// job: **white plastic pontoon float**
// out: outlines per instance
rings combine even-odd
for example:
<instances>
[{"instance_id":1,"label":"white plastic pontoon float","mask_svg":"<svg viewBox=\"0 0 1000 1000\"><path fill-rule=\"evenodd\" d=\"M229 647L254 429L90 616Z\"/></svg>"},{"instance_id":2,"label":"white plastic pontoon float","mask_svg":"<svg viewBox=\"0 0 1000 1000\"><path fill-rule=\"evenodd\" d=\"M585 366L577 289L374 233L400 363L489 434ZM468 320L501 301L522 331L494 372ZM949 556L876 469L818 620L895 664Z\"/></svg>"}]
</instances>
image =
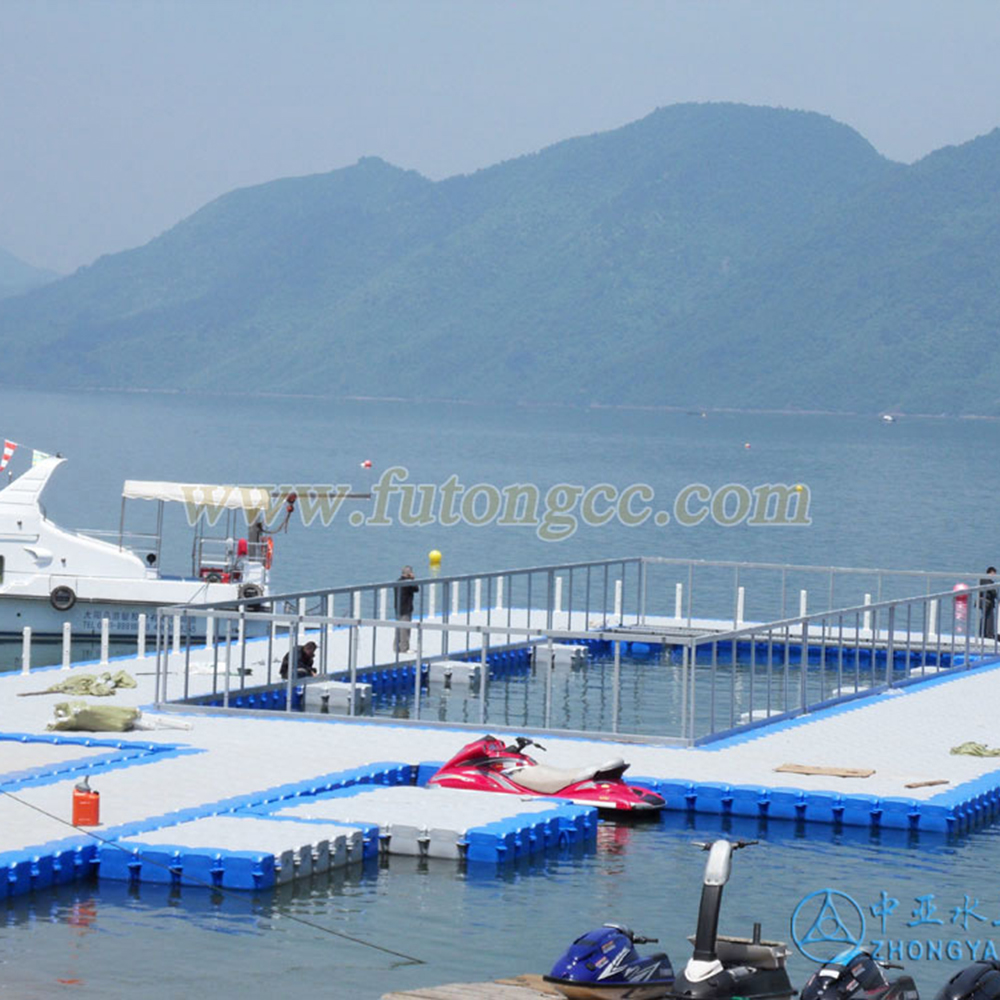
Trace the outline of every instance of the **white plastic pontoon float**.
<instances>
[{"instance_id":1,"label":"white plastic pontoon float","mask_svg":"<svg viewBox=\"0 0 1000 1000\"><path fill-rule=\"evenodd\" d=\"M122 493L122 515L118 532L67 531L49 520L39 500L52 475L65 458L45 458L0 491L0 635L20 635L26 625L38 636L60 636L67 621L76 635L100 635L102 618L108 618L111 637L136 637L140 613L146 615L146 632L155 632L157 607L267 597L273 541L258 530L258 518L276 503L266 488L160 482L126 481ZM161 573L164 503L188 503L189 522L193 521L192 576L172 577ZM158 502L155 532L125 534L125 513L127 500L145 500ZM214 529L222 533L208 536L203 518L190 515L207 507L217 512ZM204 636L205 620L191 619L192 635ZM237 537L241 514L248 539Z\"/></svg>"}]
</instances>

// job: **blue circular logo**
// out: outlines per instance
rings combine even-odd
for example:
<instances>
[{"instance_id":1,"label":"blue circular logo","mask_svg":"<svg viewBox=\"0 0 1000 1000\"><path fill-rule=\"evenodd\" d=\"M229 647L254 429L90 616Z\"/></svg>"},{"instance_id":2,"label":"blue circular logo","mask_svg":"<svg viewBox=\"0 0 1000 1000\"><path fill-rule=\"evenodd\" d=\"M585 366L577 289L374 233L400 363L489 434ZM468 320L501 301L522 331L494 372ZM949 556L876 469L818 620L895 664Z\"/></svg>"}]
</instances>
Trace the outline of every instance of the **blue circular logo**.
<instances>
[{"instance_id":1,"label":"blue circular logo","mask_svg":"<svg viewBox=\"0 0 1000 1000\"><path fill-rule=\"evenodd\" d=\"M826 888L808 894L798 903L791 917L791 937L798 951L809 960L822 963L828 961L833 955L847 947L860 946L865 940L866 923L863 910L851 896L837 890ZM837 945L831 950L822 949L821 954L811 949L823 944Z\"/></svg>"}]
</instances>

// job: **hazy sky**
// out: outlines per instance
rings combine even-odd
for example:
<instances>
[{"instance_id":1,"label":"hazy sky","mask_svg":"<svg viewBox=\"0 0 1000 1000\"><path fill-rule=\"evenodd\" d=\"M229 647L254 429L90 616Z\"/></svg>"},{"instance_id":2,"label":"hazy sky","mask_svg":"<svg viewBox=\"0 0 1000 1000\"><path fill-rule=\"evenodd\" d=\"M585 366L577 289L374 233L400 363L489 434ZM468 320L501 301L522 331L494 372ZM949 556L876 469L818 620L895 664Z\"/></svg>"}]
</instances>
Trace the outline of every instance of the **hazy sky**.
<instances>
[{"instance_id":1,"label":"hazy sky","mask_svg":"<svg viewBox=\"0 0 1000 1000\"><path fill-rule=\"evenodd\" d=\"M486 166L571 136L614 128L673 102L726 100L820 111L856 128L887 157L910 162L943 145L961 143L1000 125L1000 4L995 0L726 0L171 0L0 0L0 246L32 264L67 272L104 254L143 244L223 192L279 177L324 172L373 154L436 179Z\"/></svg>"}]
</instances>

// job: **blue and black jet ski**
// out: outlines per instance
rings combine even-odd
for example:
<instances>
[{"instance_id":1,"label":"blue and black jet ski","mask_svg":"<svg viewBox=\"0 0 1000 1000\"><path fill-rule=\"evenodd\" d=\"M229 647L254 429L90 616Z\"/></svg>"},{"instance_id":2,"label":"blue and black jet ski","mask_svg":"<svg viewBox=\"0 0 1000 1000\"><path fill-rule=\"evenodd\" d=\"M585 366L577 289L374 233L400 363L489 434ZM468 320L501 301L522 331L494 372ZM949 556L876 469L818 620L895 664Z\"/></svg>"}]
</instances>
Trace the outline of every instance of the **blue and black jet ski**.
<instances>
[{"instance_id":1,"label":"blue and black jet ski","mask_svg":"<svg viewBox=\"0 0 1000 1000\"><path fill-rule=\"evenodd\" d=\"M635 949L636 944L654 943L657 939L638 936L627 926L606 924L577 938L543 979L572 1000L648 1000L665 996L674 982L674 974L669 958L662 952L642 958Z\"/></svg>"}]
</instances>

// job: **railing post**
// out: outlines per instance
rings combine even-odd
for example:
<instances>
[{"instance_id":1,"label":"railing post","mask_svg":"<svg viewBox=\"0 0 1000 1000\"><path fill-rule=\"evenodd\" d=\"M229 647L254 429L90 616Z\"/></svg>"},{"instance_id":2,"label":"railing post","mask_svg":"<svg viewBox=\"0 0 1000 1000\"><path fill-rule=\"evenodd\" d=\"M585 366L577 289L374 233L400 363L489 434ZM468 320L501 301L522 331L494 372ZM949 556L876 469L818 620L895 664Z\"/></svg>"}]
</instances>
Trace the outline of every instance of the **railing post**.
<instances>
[{"instance_id":1,"label":"railing post","mask_svg":"<svg viewBox=\"0 0 1000 1000\"><path fill-rule=\"evenodd\" d=\"M352 625L350 629L349 638L349 664L351 689L350 700L348 711L348 716L354 716L357 696L357 648L359 636L358 626Z\"/></svg>"},{"instance_id":2,"label":"railing post","mask_svg":"<svg viewBox=\"0 0 1000 1000\"><path fill-rule=\"evenodd\" d=\"M137 659L144 659L146 655L146 639L147 617L145 613L138 614L137 629Z\"/></svg>"},{"instance_id":3,"label":"railing post","mask_svg":"<svg viewBox=\"0 0 1000 1000\"><path fill-rule=\"evenodd\" d=\"M679 621L683 618L683 594L684 586L682 582L677 582L675 585L675 611L674 618Z\"/></svg>"},{"instance_id":4,"label":"railing post","mask_svg":"<svg viewBox=\"0 0 1000 1000\"><path fill-rule=\"evenodd\" d=\"M546 629L551 629L553 626L553 620L557 597L561 602L561 578L557 579L553 570L549 570L547 576L546 611Z\"/></svg>"},{"instance_id":5,"label":"railing post","mask_svg":"<svg viewBox=\"0 0 1000 1000\"><path fill-rule=\"evenodd\" d=\"M495 607L497 611L503 610L504 590L504 579L501 575L496 578L496 603Z\"/></svg>"},{"instance_id":6,"label":"railing post","mask_svg":"<svg viewBox=\"0 0 1000 1000\"><path fill-rule=\"evenodd\" d=\"M436 608L437 586L433 581L429 586L428 601L428 618L433 619L436 615Z\"/></svg>"},{"instance_id":7,"label":"railing post","mask_svg":"<svg viewBox=\"0 0 1000 1000\"><path fill-rule=\"evenodd\" d=\"M239 607L240 616L238 620L237 631L237 641L239 653L240 673L240 687L245 687L246 665L246 623L245 619L246 611L246 605L242 603ZM188 646L190 647L190 629Z\"/></svg>"},{"instance_id":8,"label":"railing post","mask_svg":"<svg viewBox=\"0 0 1000 1000\"><path fill-rule=\"evenodd\" d=\"M173 641L172 645L173 653L179 654L181 650L181 614L173 614Z\"/></svg>"},{"instance_id":9,"label":"railing post","mask_svg":"<svg viewBox=\"0 0 1000 1000\"><path fill-rule=\"evenodd\" d=\"M414 717L416 720L420 720L421 704L421 685L423 641L422 639L423 631L423 620L418 620L417 627L416 656L414 666L415 670Z\"/></svg>"},{"instance_id":10,"label":"railing post","mask_svg":"<svg viewBox=\"0 0 1000 1000\"><path fill-rule=\"evenodd\" d=\"M286 713L292 713L292 706L294 686L297 680L299 658L298 654L299 638L301 619L297 618L288 622L288 667L286 681Z\"/></svg>"},{"instance_id":11,"label":"railing post","mask_svg":"<svg viewBox=\"0 0 1000 1000\"><path fill-rule=\"evenodd\" d=\"M681 737L686 740L688 736L688 673L687 669L688 657L688 646L686 641L681 647Z\"/></svg>"},{"instance_id":12,"label":"railing post","mask_svg":"<svg viewBox=\"0 0 1000 1000\"><path fill-rule=\"evenodd\" d=\"M805 617L808 612L808 592L805 588L800 590L799 611L799 617Z\"/></svg>"},{"instance_id":13,"label":"railing post","mask_svg":"<svg viewBox=\"0 0 1000 1000\"><path fill-rule=\"evenodd\" d=\"M554 613L562 613L563 587L563 576L555 576Z\"/></svg>"},{"instance_id":14,"label":"railing post","mask_svg":"<svg viewBox=\"0 0 1000 1000\"><path fill-rule=\"evenodd\" d=\"M206 649L209 649L215 645L215 616L209 615L206 619L206 642L205 640Z\"/></svg>"},{"instance_id":15,"label":"railing post","mask_svg":"<svg viewBox=\"0 0 1000 1000\"><path fill-rule=\"evenodd\" d=\"M101 621L100 656L100 665L107 665L109 661L109 619L105 616Z\"/></svg>"},{"instance_id":16,"label":"railing post","mask_svg":"<svg viewBox=\"0 0 1000 1000\"><path fill-rule=\"evenodd\" d=\"M330 671L330 658L332 653L334 637L335 626L328 623L325 628L325 642L323 664L323 673L327 675ZM329 593L326 597L326 617L330 618L334 617L334 595ZM383 590L383 597L387 592Z\"/></svg>"},{"instance_id":17,"label":"railing post","mask_svg":"<svg viewBox=\"0 0 1000 1000\"><path fill-rule=\"evenodd\" d=\"M927 633L926 638L930 639L937 635L937 630L938 600L934 599L929 602L927 618Z\"/></svg>"},{"instance_id":18,"label":"railing post","mask_svg":"<svg viewBox=\"0 0 1000 1000\"><path fill-rule=\"evenodd\" d=\"M623 588L621 579L616 579L614 591L614 609L613 616L618 624L622 624L622 597Z\"/></svg>"},{"instance_id":19,"label":"railing post","mask_svg":"<svg viewBox=\"0 0 1000 1000\"><path fill-rule=\"evenodd\" d=\"M808 699L808 690L807 686L808 674L808 660L809 624L807 618L802 618L801 622L800 637L801 645L800 668L800 709L806 710Z\"/></svg>"},{"instance_id":20,"label":"railing post","mask_svg":"<svg viewBox=\"0 0 1000 1000\"><path fill-rule=\"evenodd\" d=\"M485 725L486 711L486 704L488 680L488 668L489 638L490 634L488 630L481 631L481 640L480 663L481 668L480 681L480 705L479 718L480 726ZM546 726L548 729L548 722Z\"/></svg>"},{"instance_id":21,"label":"railing post","mask_svg":"<svg viewBox=\"0 0 1000 1000\"><path fill-rule=\"evenodd\" d=\"M26 674L30 673L31 667L31 652L32 630L30 626L24 626L22 632L22 674Z\"/></svg>"},{"instance_id":22,"label":"railing post","mask_svg":"<svg viewBox=\"0 0 1000 1000\"><path fill-rule=\"evenodd\" d=\"M617 639L614 642L614 665L612 719L612 733L618 733L618 720L620 704L620 681L621 659L621 641Z\"/></svg>"},{"instance_id":23,"label":"railing post","mask_svg":"<svg viewBox=\"0 0 1000 1000\"><path fill-rule=\"evenodd\" d=\"M863 613L863 629L870 632L872 619L870 610ZM872 595L869 593L865 593L863 601L864 605L871 605L872 601Z\"/></svg>"},{"instance_id":24,"label":"railing post","mask_svg":"<svg viewBox=\"0 0 1000 1000\"><path fill-rule=\"evenodd\" d=\"M229 700L231 677L232 653L232 620L227 617L225 628L225 654L224 661L225 677L223 701L223 708L229 708Z\"/></svg>"},{"instance_id":25,"label":"railing post","mask_svg":"<svg viewBox=\"0 0 1000 1000\"><path fill-rule=\"evenodd\" d=\"M552 687L552 683L554 667L554 651L552 637L548 636L546 646L546 694L545 717L545 729L551 728Z\"/></svg>"},{"instance_id":26,"label":"railing post","mask_svg":"<svg viewBox=\"0 0 1000 1000\"><path fill-rule=\"evenodd\" d=\"M474 611L478 613L482 608L482 578L476 578L474 582Z\"/></svg>"},{"instance_id":27,"label":"railing post","mask_svg":"<svg viewBox=\"0 0 1000 1000\"><path fill-rule=\"evenodd\" d=\"M895 640L894 632L895 624L895 614L896 606L891 604L887 610L887 616L888 632L886 658L886 684L891 687L894 682L894 662Z\"/></svg>"},{"instance_id":28,"label":"railing post","mask_svg":"<svg viewBox=\"0 0 1000 1000\"><path fill-rule=\"evenodd\" d=\"M647 607L647 581L648 567L644 557L639 562L640 585L640 593L639 624L645 624Z\"/></svg>"},{"instance_id":29,"label":"railing post","mask_svg":"<svg viewBox=\"0 0 1000 1000\"><path fill-rule=\"evenodd\" d=\"M64 622L62 630L62 670L69 670L71 663L71 622Z\"/></svg>"},{"instance_id":30,"label":"railing post","mask_svg":"<svg viewBox=\"0 0 1000 1000\"><path fill-rule=\"evenodd\" d=\"M161 679L160 654L160 616L158 612L154 618L155 626L155 634L154 645L156 660L154 679L154 702L158 707L161 703L162 696Z\"/></svg>"},{"instance_id":31,"label":"railing post","mask_svg":"<svg viewBox=\"0 0 1000 1000\"><path fill-rule=\"evenodd\" d=\"M735 627L740 628L744 622L745 600L745 586L740 586L737 590L736 610L735 619Z\"/></svg>"}]
</instances>

